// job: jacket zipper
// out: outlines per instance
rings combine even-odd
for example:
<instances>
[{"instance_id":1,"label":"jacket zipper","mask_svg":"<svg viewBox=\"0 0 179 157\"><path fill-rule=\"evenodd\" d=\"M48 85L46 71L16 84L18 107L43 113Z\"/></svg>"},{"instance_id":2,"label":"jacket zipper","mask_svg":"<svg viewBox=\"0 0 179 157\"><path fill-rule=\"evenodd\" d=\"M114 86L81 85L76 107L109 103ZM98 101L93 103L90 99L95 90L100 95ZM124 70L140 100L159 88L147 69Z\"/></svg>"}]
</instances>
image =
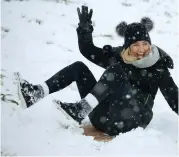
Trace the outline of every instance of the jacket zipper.
<instances>
[{"instance_id":1,"label":"jacket zipper","mask_svg":"<svg viewBox=\"0 0 179 157\"><path fill-rule=\"evenodd\" d=\"M144 104L145 106L149 98L149 93L148 96Z\"/></svg>"}]
</instances>

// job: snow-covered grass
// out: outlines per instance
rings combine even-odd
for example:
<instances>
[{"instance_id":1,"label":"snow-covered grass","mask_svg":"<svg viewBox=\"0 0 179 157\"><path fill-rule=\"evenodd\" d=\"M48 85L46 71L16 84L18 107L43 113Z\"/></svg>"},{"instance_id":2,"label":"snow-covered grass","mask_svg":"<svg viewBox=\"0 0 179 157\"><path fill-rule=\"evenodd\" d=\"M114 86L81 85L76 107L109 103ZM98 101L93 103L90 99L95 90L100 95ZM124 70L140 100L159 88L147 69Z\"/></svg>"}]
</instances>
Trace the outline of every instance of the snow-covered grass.
<instances>
[{"instance_id":1,"label":"snow-covered grass","mask_svg":"<svg viewBox=\"0 0 179 157\"><path fill-rule=\"evenodd\" d=\"M17 104L19 101L17 94L17 88L13 76L13 72L20 72L22 77L35 84L43 82L64 67L76 61L84 61L92 71L98 80L104 70L86 60L79 52L77 40L76 29L78 22L78 18L76 8L84 4L92 8L94 13L92 18L94 25L94 44L100 47L106 44L110 44L114 46L123 45L123 39L118 37L115 32L115 27L120 21L124 20L128 22L139 21L144 16L148 16L152 18L155 23L155 29L150 33L153 43L164 49L174 59L175 69L170 72L178 85L177 77L178 39L178 34L177 23L178 19L177 0L120 0L97 0L73 0L61 1L30 0L28 1L2 1L2 15L1 38L2 39L1 60L2 67L0 76L2 89L1 90L1 139L1 151L4 154L29 155L89 155L140 156L178 156L178 117L170 108L159 91L155 100L154 113L154 117L146 130L139 128L128 133L122 134L108 143L94 141L91 137L86 137L82 135L83 131L74 121L67 120L61 112L52 104L52 99L55 98L65 101L73 102L80 99L76 85L73 84L63 90L48 96L30 108L23 111Z\"/></svg>"}]
</instances>

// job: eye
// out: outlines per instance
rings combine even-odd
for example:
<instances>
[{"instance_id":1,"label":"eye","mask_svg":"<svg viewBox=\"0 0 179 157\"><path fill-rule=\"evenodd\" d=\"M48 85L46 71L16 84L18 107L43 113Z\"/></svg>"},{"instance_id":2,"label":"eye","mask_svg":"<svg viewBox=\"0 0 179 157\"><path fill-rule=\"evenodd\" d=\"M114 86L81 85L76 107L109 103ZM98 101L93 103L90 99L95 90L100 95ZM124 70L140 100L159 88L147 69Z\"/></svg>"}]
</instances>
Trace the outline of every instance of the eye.
<instances>
[{"instance_id":1,"label":"eye","mask_svg":"<svg viewBox=\"0 0 179 157\"><path fill-rule=\"evenodd\" d=\"M148 45L148 42L145 42L142 44L147 45Z\"/></svg>"},{"instance_id":2,"label":"eye","mask_svg":"<svg viewBox=\"0 0 179 157\"><path fill-rule=\"evenodd\" d=\"M132 44L132 46L137 46L137 44Z\"/></svg>"}]
</instances>

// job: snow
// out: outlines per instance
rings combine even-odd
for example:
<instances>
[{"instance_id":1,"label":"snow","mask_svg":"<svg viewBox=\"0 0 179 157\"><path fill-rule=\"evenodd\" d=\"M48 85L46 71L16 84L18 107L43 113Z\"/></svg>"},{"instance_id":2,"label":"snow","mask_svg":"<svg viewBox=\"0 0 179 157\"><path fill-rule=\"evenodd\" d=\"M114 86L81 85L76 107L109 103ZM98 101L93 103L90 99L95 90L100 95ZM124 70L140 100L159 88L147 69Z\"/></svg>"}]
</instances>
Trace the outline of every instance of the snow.
<instances>
[{"instance_id":1,"label":"snow","mask_svg":"<svg viewBox=\"0 0 179 157\"><path fill-rule=\"evenodd\" d=\"M1 76L3 83L1 93L6 95L1 103L1 115L2 120L1 129L1 150L2 154L11 154L28 156L39 155L71 155L76 156L80 155L123 156L178 156L178 117L170 108L159 91L156 98L154 108L154 118L145 130L138 128L127 133L121 134L110 142L107 143L94 141L92 137L86 137L82 135L83 131L75 122L66 118L55 106L52 102L53 97L62 101L75 102L80 100L76 85L73 84L63 90L48 96L30 108L24 110L17 106L14 101L20 102L17 95L17 89L13 76L13 72L20 72L22 77L35 84L42 83L58 71L68 65L76 61L83 61L92 71L97 79L99 79L104 70L87 61L79 52L77 40L76 29L79 20L78 19L76 8L84 4L94 9L92 18L94 25L94 42L96 46L102 47L106 44L110 44L116 46L123 44L123 39L117 36L115 29L116 25L122 21L130 22L139 21L144 16L150 16L155 23L154 29L150 34L153 43L154 43L169 53L174 60L175 70L170 70L175 82L178 84L177 77L178 39L178 32L177 25L178 15L177 0L162 0L140 0L136 1L130 0L113 0L112 2L108 0L70 0L65 3L65 1L49 1L45 0L15 1L2 1L2 24L1 31L2 47L1 62L2 60ZM109 79L114 79L111 75ZM87 118L86 123L89 123Z\"/></svg>"}]
</instances>

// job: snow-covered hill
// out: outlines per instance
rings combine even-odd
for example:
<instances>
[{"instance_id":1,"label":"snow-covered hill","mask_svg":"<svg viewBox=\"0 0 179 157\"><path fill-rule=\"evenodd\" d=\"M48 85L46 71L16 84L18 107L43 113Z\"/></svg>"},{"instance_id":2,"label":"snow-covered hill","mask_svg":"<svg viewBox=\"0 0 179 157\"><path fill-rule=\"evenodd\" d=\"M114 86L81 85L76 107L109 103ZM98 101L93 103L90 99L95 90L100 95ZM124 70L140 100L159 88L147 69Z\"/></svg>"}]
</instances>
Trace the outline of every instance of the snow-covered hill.
<instances>
[{"instance_id":1,"label":"snow-covered hill","mask_svg":"<svg viewBox=\"0 0 179 157\"><path fill-rule=\"evenodd\" d=\"M115 27L120 21L124 20L128 22L140 21L143 16L148 16L152 18L155 23L155 28L151 33L152 42L165 50L174 59L175 69L170 71L178 86L177 76L178 40L178 30L177 25L178 19L177 0L112 0L114 1L106 0L52 0L6 1L1 1L2 9L2 16L1 37L2 41L1 58L1 84L2 88L1 93L1 128L1 154L32 156L33 155L71 155L76 156L81 155L136 156L178 156L178 117L170 108L159 91L155 101L154 112L154 118L146 130L139 128L128 133L122 134L110 142L107 143L94 141L91 137L86 137L82 135L83 132L75 122L67 120L61 112L52 104L52 99L55 98L65 101L73 102L80 99L76 85L72 84L64 90L50 95L30 108L23 111L16 103L18 102L17 89L13 76L13 72L20 72L22 77L35 84L43 82L65 66L76 61L83 61L88 65L98 79L104 70L87 61L80 53L78 48L76 30L78 19L76 8L84 4L93 9L93 15L94 31L93 35L95 45L101 47L106 44L110 44L114 46L123 45L123 39L117 36L115 32Z\"/></svg>"}]
</instances>

